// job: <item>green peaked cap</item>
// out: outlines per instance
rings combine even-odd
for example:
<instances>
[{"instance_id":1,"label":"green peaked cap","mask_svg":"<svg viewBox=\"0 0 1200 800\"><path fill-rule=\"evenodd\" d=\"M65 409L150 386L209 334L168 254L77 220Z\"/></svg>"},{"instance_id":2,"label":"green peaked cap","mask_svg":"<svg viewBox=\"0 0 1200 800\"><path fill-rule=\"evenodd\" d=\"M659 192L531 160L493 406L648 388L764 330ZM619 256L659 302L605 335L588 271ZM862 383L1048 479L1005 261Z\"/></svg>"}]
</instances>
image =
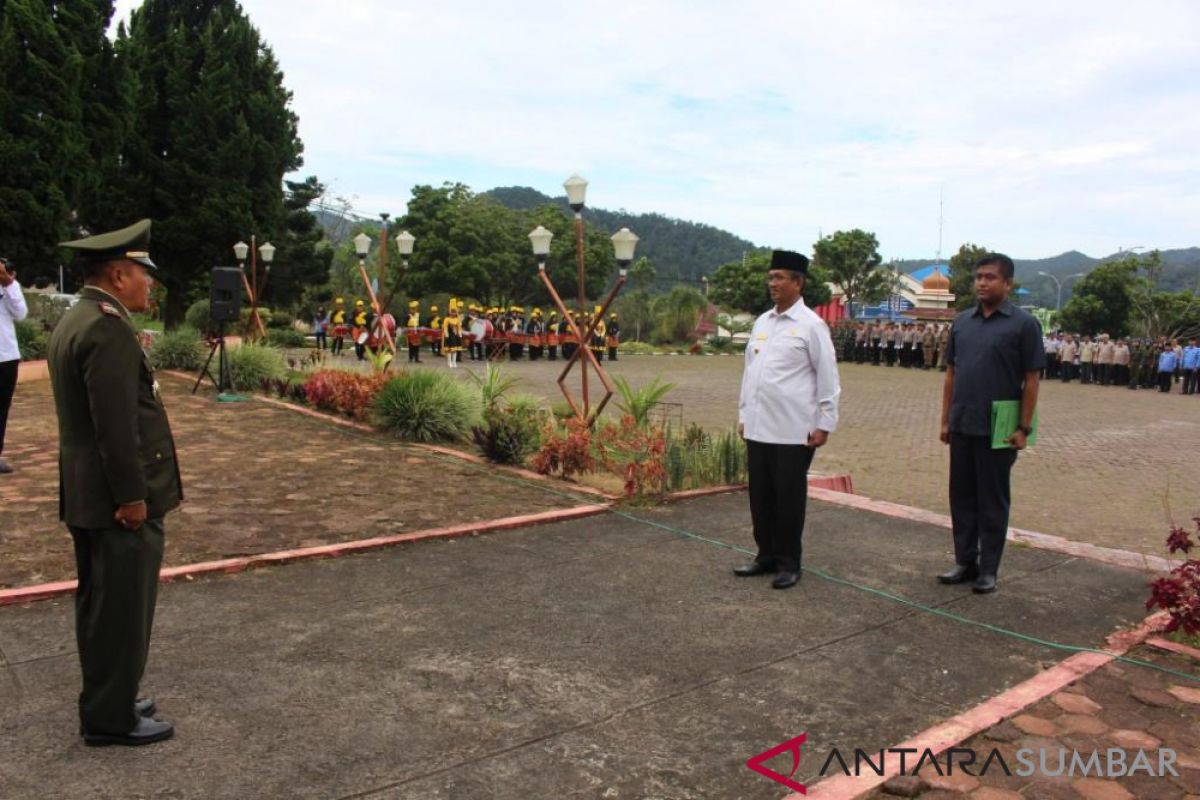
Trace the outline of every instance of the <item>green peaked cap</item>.
<instances>
[{"instance_id":1,"label":"green peaked cap","mask_svg":"<svg viewBox=\"0 0 1200 800\"><path fill-rule=\"evenodd\" d=\"M74 250L79 258L90 261L126 259L137 262L153 270L158 270L148 253L152 223L150 219L143 219L131 225L121 229L71 241L61 242L58 246Z\"/></svg>"}]
</instances>

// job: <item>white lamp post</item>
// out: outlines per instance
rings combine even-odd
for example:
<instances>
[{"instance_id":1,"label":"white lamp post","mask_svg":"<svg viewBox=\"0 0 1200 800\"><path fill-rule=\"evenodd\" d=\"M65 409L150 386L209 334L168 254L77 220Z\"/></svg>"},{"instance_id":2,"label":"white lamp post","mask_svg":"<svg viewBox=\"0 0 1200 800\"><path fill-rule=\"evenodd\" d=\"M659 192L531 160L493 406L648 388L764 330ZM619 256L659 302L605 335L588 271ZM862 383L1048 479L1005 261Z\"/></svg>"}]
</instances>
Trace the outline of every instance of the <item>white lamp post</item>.
<instances>
[{"instance_id":1,"label":"white lamp post","mask_svg":"<svg viewBox=\"0 0 1200 800\"><path fill-rule=\"evenodd\" d=\"M615 257L619 266L619 273L622 278L626 276L628 268L633 259L635 248L639 238L626 227L624 227L611 237L614 247Z\"/></svg>"},{"instance_id":2,"label":"white lamp post","mask_svg":"<svg viewBox=\"0 0 1200 800\"><path fill-rule=\"evenodd\" d=\"M538 262L539 272L544 272L550 250L551 241L553 237L553 233L540 224L528 235L531 242L533 252Z\"/></svg>"}]
</instances>

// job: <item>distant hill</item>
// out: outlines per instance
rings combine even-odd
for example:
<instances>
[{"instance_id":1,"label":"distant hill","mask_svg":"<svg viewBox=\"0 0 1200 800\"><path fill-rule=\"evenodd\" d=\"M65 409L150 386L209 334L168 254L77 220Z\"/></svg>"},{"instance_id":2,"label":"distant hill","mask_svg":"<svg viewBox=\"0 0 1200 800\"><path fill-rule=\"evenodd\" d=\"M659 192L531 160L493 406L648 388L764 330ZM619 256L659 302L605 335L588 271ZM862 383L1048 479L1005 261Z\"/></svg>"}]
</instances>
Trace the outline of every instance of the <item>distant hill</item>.
<instances>
[{"instance_id":1,"label":"distant hill","mask_svg":"<svg viewBox=\"0 0 1200 800\"><path fill-rule=\"evenodd\" d=\"M628 227L640 237L636 255L648 257L654 264L660 283L679 281L692 282L712 273L722 264L741 259L744 253L757 249L754 243L713 226L671 218L657 213L637 214L622 209L616 211L587 207L584 217L599 229L612 233L623 227ZM551 197L529 187L497 187L483 194L512 209L526 210L549 204L557 205L568 215L570 210L565 196Z\"/></svg>"}]
</instances>

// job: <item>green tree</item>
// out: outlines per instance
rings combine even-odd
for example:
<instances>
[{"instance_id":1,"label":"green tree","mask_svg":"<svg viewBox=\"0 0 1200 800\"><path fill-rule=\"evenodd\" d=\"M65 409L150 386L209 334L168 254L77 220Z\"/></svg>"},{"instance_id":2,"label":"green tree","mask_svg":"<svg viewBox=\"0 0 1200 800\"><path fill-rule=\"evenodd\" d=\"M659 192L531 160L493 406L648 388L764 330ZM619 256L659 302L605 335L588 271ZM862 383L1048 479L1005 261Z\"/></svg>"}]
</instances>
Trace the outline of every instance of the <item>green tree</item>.
<instances>
[{"instance_id":1,"label":"green tree","mask_svg":"<svg viewBox=\"0 0 1200 800\"><path fill-rule=\"evenodd\" d=\"M650 288L656 279L656 270L650 257L642 256L635 260L628 273L629 283L631 290L621 294L616 302L616 308L622 319L624 332L633 326L633 341L643 341L643 333L650 329L652 317Z\"/></svg>"},{"instance_id":2,"label":"green tree","mask_svg":"<svg viewBox=\"0 0 1200 800\"><path fill-rule=\"evenodd\" d=\"M839 231L829 236L823 237L814 245L815 264L826 273L830 282L839 287L852 314L854 303L869 304L884 301L894 290L896 281L895 273L881 266L882 259L878 249L878 240L874 234L858 229L847 231Z\"/></svg>"},{"instance_id":3,"label":"green tree","mask_svg":"<svg viewBox=\"0 0 1200 800\"><path fill-rule=\"evenodd\" d=\"M83 182L79 171L84 141L81 125L77 54L59 32L54 13L55 4L41 0L6 0L0 7L0 134L0 242L6 256L14 261L24 283L43 282L57 278L56 244L68 234L72 200L66 188Z\"/></svg>"},{"instance_id":4,"label":"green tree","mask_svg":"<svg viewBox=\"0 0 1200 800\"><path fill-rule=\"evenodd\" d=\"M212 266L229 263L231 244L256 233L261 240L281 238L286 222L282 177L302 165L296 118L275 57L235 0L211 0L187 4L166 0L148 0L131 14L128 37L117 41L117 56L127 64L138 98L131 134L123 151L116 195L129 198L140 215L155 219L153 251L168 293L164 318L169 327L180 321L191 297L204 294ZM114 204L97 211L96 228L128 224L128 216Z\"/></svg>"},{"instance_id":5,"label":"green tree","mask_svg":"<svg viewBox=\"0 0 1200 800\"><path fill-rule=\"evenodd\" d=\"M1130 326L1137 334L1151 338L1164 337L1170 339L1200 335L1200 284L1195 290L1163 291L1165 266L1161 253L1156 250L1142 257L1131 257L1128 261L1135 262L1138 275L1132 282L1129 293L1131 309Z\"/></svg>"},{"instance_id":6,"label":"green tree","mask_svg":"<svg viewBox=\"0 0 1200 800\"><path fill-rule=\"evenodd\" d=\"M1074 294L1064 306L1058 318L1059 325L1065 330L1081 334L1093 335L1104 332L1114 336L1123 336L1128 333L1132 306L1132 292L1140 261L1135 255L1125 259L1107 262L1098 266L1076 284Z\"/></svg>"},{"instance_id":7,"label":"green tree","mask_svg":"<svg viewBox=\"0 0 1200 800\"><path fill-rule=\"evenodd\" d=\"M676 287L669 292L655 298L652 304L652 313L655 325L652 338L659 343L682 342L692 337L701 315L708 307L708 301L699 291L686 287Z\"/></svg>"},{"instance_id":8,"label":"green tree","mask_svg":"<svg viewBox=\"0 0 1200 800\"><path fill-rule=\"evenodd\" d=\"M973 306L976 302L976 296L974 287L976 263L985 255L990 252L987 248L969 243L961 245L957 253L949 259L950 279L950 290L955 296L955 307L960 310Z\"/></svg>"},{"instance_id":9,"label":"green tree","mask_svg":"<svg viewBox=\"0 0 1200 800\"><path fill-rule=\"evenodd\" d=\"M302 181L286 181L287 193L284 202L286 214L282 238L276 243L277 251L264 298L266 304L276 307L291 307L298 301L307 288L327 284L333 252L325 241L316 217L311 212L309 207L324 194L325 188L314 175Z\"/></svg>"},{"instance_id":10,"label":"green tree","mask_svg":"<svg viewBox=\"0 0 1200 800\"><path fill-rule=\"evenodd\" d=\"M770 308L771 303L767 287L767 277L771 256L770 251L756 251L739 260L721 265L714 274L711 283L711 297L717 304L730 309L759 314ZM810 264L808 276L805 281L803 296L806 305L813 309L831 301L832 293L829 287L829 271L816 264Z\"/></svg>"}]
</instances>

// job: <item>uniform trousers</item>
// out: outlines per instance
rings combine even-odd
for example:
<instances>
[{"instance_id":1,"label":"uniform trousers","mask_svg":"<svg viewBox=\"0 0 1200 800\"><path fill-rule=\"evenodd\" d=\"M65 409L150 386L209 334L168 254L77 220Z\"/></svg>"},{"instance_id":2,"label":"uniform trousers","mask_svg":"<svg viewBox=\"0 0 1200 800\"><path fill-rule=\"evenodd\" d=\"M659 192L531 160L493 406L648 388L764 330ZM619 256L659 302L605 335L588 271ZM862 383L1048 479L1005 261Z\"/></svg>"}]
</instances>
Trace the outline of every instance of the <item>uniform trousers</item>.
<instances>
[{"instance_id":1,"label":"uniform trousers","mask_svg":"<svg viewBox=\"0 0 1200 800\"><path fill-rule=\"evenodd\" d=\"M124 734L134 729L138 721L134 706L147 659L157 597L159 570L163 555L164 527L162 518L147 521L135 532L123 528L89 529L68 526L74 542L78 582L75 600L76 636L83 681L79 701L80 720L85 730L92 733Z\"/></svg>"},{"instance_id":2,"label":"uniform trousers","mask_svg":"<svg viewBox=\"0 0 1200 800\"><path fill-rule=\"evenodd\" d=\"M3 454L7 421L15 389L18 374L19 360L12 360L0 362L0 454Z\"/></svg>"},{"instance_id":3,"label":"uniform trousers","mask_svg":"<svg viewBox=\"0 0 1200 800\"><path fill-rule=\"evenodd\" d=\"M814 449L805 445L771 444L747 440L750 506L755 540L758 550L756 562L787 572L799 572L802 556L802 538L805 522L807 494L807 475L814 456Z\"/></svg>"},{"instance_id":4,"label":"uniform trousers","mask_svg":"<svg viewBox=\"0 0 1200 800\"><path fill-rule=\"evenodd\" d=\"M1184 369L1183 394L1195 394L1200 388L1200 370L1194 369ZM3 442L3 425L0 421L0 450L2 450ZM0 395L0 404L4 398Z\"/></svg>"},{"instance_id":5,"label":"uniform trousers","mask_svg":"<svg viewBox=\"0 0 1200 800\"><path fill-rule=\"evenodd\" d=\"M996 575L1005 546L1010 508L1010 472L1018 457L1015 449L992 449L990 437L964 435L952 432L950 443L950 476L949 495L956 563L963 566L977 565L982 574Z\"/></svg>"}]
</instances>

